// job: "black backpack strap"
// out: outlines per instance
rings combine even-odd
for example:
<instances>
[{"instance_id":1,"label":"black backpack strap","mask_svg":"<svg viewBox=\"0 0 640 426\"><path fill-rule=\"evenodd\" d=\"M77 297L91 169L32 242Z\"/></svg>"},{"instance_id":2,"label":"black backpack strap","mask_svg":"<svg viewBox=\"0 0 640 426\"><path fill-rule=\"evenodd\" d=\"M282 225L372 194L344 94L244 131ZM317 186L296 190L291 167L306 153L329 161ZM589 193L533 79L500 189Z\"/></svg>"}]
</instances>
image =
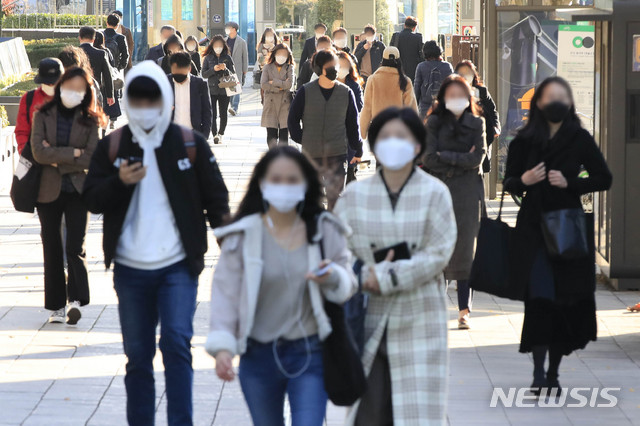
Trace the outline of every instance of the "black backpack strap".
<instances>
[{"instance_id":1,"label":"black backpack strap","mask_svg":"<svg viewBox=\"0 0 640 426\"><path fill-rule=\"evenodd\" d=\"M32 117L31 110L36 89L35 89L28 91L26 94L26 104L27 120L28 124L31 124Z\"/></svg>"},{"instance_id":2,"label":"black backpack strap","mask_svg":"<svg viewBox=\"0 0 640 426\"><path fill-rule=\"evenodd\" d=\"M123 131L124 127L120 127L109 134L109 145L108 149L110 162L113 164L117 157L119 150Z\"/></svg>"}]
</instances>

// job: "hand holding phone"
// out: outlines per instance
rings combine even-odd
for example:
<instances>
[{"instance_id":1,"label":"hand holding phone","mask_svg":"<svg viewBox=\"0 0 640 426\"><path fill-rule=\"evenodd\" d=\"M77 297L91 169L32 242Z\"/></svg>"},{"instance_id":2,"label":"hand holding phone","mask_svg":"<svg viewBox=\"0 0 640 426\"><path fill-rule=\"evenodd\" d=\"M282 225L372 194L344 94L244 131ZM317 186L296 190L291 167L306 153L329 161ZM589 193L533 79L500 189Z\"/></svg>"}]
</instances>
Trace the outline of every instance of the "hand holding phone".
<instances>
[{"instance_id":1,"label":"hand holding phone","mask_svg":"<svg viewBox=\"0 0 640 426\"><path fill-rule=\"evenodd\" d=\"M323 260L318 267L306 274L306 278L315 282L318 284L322 285L332 273L332 269L333 263L329 260Z\"/></svg>"}]
</instances>

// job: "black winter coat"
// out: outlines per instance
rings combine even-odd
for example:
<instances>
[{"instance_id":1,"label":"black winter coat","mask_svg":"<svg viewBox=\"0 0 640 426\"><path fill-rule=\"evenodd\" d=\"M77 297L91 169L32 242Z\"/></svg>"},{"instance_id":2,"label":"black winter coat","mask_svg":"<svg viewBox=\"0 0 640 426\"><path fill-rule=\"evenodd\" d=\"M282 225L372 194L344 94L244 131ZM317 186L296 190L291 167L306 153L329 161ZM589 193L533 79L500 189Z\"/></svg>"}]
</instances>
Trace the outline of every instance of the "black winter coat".
<instances>
[{"instance_id":1,"label":"black winter coat","mask_svg":"<svg viewBox=\"0 0 640 426\"><path fill-rule=\"evenodd\" d=\"M400 59L402 63L405 74L413 81L414 81L416 69L419 63L424 60L423 51L423 38L421 33L414 33L409 29L406 28L401 31L393 34L390 44L393 46L397 47L400 53Z\"/></svg>"},{"instance_id":2,"label":"black winter coat","mask_svg":"<svg viewBox=\"0 0 640 426\"><path fill-rule=\"evenodd\" d=\"M208 79L207 80L209 87L210 94L214 96L227 96L226 88L220 88L218 85L223 76L235 73L234 63L231 57L227 54L222 53L221 56L217 56L214 52L204 57L202 68L202 78ZM226 66L226 70L215 71L213 67L223 62Z\"/></svg>"},{"instance_id":3,"label":"black winter coat","mask_svg":"<svg viewBox=\"0 0 640 426\"><path fill-rule=\"evenodd\" d=\"M501 133L501 127L499 119L499 116L496 105L486 86L478 86L477 88L479 92L479 104L482 108L483 112L484 119L485 117L487 154L484 159L482 167L484 173L489 173L491 170L491 150L491 146L494 141L495 135Z\"/></svg>"},{"instance_id":4,"label":"black winter coat","mask_svg":"<svg viewBox=\"0 0 640 426\"><path fill-rule=\"evenodd\" d=\"M195 276L199 275L204 267L204 255L207 250L207 232L205 215L212 228L220 226L225 216L229 213L228 192L216 161L206 141L201 135L195 134L196 152L195 164L188 168L180 167L188 156L182 137L180 126L171 124L165 134L161 147L156 150L157 161L169 200L187 257L191 273ZM125 185L118 176L119 170L109 158L109 135L99 142L91 161L82 196L91 212L104 214L103 246L106 268L110 267L114 257L124 221L135 189L135 185ZM142 157L143 153L139 145L132 142L132 134L127 125L123 131L117 158L127 158L134 156Z\"/></svg>"},{"instance_id":5,"label":"black winter coat","mask_svg":"<svg viewBox=\"0 0 640 426\"><path fill-rule=\"evenodd\" d=\"M588 131L573 123L565 123L553 139L543 146L519 135L510 143L504 181L504 190L517 195L524 195L523 203L518 215L512 252L517 253L510 265L514 279L525 280L527 287L532 284L529 279L535 257L540 247L544 245L541 228L541 217L544 212L570 208L582 208L581 195L589 193L608 190L612 182L612 176L602 154ZM592 232L588 237L592 254L586 258L575 260L551 260L556 299L569 301L593 294L595 290L595 259L594 236ZM567 180L569 186L564 189L551 186L548 179L529 187L522 182L521 175L544 160L547 171L560 170ZM582 165L589 174L589 178L579 178Z\"/></svg>"}]
</instances>

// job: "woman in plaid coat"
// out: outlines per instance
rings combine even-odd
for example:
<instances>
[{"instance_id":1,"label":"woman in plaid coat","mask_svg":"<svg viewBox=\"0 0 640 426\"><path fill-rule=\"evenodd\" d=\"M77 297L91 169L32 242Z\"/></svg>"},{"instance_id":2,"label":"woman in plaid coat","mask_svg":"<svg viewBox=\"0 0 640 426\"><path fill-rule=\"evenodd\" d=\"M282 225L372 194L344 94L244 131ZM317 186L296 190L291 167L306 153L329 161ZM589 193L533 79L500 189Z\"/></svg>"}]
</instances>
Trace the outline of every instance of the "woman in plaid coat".
<instances>
[{"instance_id":1,"label":"woman in plaid coat","mask_svg":"<svg viewBox=\"0 0 640 426\"><path fill-rule=\"evenodd\" d=\"M349 238L349 248L364 264L362 278L363 288L370 296L365 322L365 346L362 359L369 381L367 393L350 411L347 425L440 425L446 422L445 409L448 371L447 318L443 272L452 254L456 243L457 229L449 191L443 183L414 166L414 161L424 149L426 142L426 130L414 110L390 108L374 118L369 131L370 144L383 167L371 178L350 184L333 211L354 231ZM388 252L384 261L375 264L373 252L405 242L410 253L410 259L392 261L394 253Z\"/></svg>"}]
</instances>

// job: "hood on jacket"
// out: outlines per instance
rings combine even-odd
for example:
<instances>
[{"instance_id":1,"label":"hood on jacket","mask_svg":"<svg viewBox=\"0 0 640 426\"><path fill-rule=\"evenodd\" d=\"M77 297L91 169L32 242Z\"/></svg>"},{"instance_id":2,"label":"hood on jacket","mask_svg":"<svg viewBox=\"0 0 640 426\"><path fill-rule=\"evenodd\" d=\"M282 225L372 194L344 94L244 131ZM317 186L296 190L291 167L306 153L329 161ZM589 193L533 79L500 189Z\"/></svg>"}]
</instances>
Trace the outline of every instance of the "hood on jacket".
<instances>
[{"instance_id":1,"label":"hood on jacket","mask_svg":"<svg viewBox=\"0 0 640 426\"><path fill-rule=\"evenodd\" d=\"M171 44L178 44L181 46L182 50L185 50L185 47L182 38L176 34L173 34L167 39L163 45L163 50L165 55L169 54L167 46Z\"/></svg>"},{"instance_id":2,"label":"hood on jacket","mask_svg":"<svg viewBox=\"0 0 640 426\"><path fill-rule=\"evenodd\" d=\"M197 39L192 35L190 35L185 39L184 44L185 50L190 53L198 52L198 50L199 44ZM196 47L197 48L193 51L188 50L187 47L187 46L190 41L195 43Z\"/></svg>"},{"instance_id":3,"label":"hood on jacket","mask_svg":"<svg viewBox=\"0 0 640 426\"><path fill-rule=\"evenodd\" d=\"M127 94L130 85L132 81L139 77L147 77L156 82L160 89L162 96L163 103L160 118L155 126L151 131L147 132L142 128L140 124L130 119L128 125L132 133L142 148L149 147L154 149L160 146L167 130L171 122L172 109L174 102L173 92L171 88L169 80L160 67L152 61L146 60L133 67L127 74L123 93L122 104L125 112L130 108Z\"/></svg>"}]
</instances>

